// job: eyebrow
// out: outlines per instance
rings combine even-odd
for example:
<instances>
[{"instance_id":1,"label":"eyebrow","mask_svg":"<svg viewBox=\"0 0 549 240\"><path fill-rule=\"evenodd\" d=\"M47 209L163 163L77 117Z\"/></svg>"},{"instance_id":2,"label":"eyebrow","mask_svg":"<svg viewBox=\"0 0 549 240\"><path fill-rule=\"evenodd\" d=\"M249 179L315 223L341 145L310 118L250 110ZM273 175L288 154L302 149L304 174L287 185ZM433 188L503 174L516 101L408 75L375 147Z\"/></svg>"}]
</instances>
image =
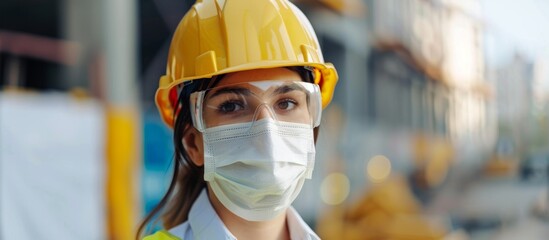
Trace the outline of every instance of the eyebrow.
<instances>
[{"instance_id":1,"label":"eyebrow","mask_svg":"<svg viewBox=\"0 0 549 240\"><path fill-rule=\"evenodd\" d=\"M248 96L252 94L250 90L246 88L238 87L224 87L226 88L222 88L216 91L210 96L206 97L209 98L213 98L220 95L225 94L231 93L235 94Z\"/></svg>"},{"instance_id":2,"label":"eyebrow","mask_svg":"<svg viewBox=\"0 0 549 240\"><path fill-rule=\"evenodd\" d=\"M293 84L289 85L285 85L278 88L273 92L273 96L275 94L282 94L287 93L289 92L298 90L299 91L305 92L304 88L296 84Z\"/></svg>"}]
</instances>

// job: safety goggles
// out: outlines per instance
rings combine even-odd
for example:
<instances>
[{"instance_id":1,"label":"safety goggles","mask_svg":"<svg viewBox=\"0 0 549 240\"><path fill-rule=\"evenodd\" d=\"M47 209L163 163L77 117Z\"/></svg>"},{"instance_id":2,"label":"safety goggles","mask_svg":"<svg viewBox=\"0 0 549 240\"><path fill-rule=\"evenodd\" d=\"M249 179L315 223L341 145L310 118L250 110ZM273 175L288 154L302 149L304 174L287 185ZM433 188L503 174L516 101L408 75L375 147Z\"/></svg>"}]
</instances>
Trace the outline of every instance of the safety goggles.
<instances>
[{"instance_id":1,"label":"safety goggles","mask_svg":"<svg viewBox=\"0 0 549 240\"><path fill-rule=\"evenodd\" d=\"M190 101L193 124L195 128L202 132L206 129L221 126L242 123L253 122L267 117L279 122L283 122L308 124L312 127L317 127L320 123L322 103L319 86L316 84L299 81L269 80L271 81L262 81L246 82L216 87L197 92L192 93Z\"/></svg>"}]
</instances>

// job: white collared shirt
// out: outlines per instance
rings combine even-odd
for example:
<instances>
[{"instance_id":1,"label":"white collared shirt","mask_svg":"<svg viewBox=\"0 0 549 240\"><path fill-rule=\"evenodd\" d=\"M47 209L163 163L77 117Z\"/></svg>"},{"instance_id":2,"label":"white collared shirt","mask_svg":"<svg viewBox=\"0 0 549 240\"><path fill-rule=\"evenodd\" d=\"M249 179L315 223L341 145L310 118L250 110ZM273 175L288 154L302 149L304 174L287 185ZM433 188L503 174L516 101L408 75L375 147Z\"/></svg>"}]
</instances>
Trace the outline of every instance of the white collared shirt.
<instances>
[{"instance_id":1,"label":"white collared shirt","mask_svg":"<svg viewBox=\"0 0 549 240\"><path fill-rule=\"evenodd\" d=\"M215 211L210 202L207 195L206 189L203 189L198 197L191 207L187 221L169 230L171 234L184 240L215 239L236 240L236 237L233 236L223 223ZM291 240L316 240L320 239L308 225L303 220L294 208L290 206L287 212L287 218L290 236Z\"/></svg>"}]
</instances>

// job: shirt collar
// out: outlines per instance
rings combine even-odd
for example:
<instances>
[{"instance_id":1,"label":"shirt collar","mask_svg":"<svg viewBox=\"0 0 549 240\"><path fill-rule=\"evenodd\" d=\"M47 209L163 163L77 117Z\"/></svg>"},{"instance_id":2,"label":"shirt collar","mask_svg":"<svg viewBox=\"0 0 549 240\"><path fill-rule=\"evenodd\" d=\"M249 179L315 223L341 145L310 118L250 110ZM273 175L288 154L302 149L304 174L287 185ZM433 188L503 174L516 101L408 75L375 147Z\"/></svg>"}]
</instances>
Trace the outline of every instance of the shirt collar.
<instances>
[{"instance_id":1,"label":"shirt collar","mask_svg":"<svg viewBox=\"0 0 549 240\"><path fill-rule=\"evenodd\" d=\"M196 239L215 239L236 240L236 239L225 226L215 211L209 200L206 189L203 189L199 196L190 209L188 220L191 228ZM318 240L320 239L311 228L307 225L294 208L290 206L287 212L287 218L290 236L291 239L306 240Z\"/></svg>"},{"instance_id":2,"label":"shirt collar","mask_svg":"<svg viewBox=\"0 0 549 240\"><path fill-rule=\"evenodd\" d=\"M189 213L189 217L188 217L190 226L196 239L217 239L236 240L236 239L225 226L217 214L209 201L206 189L203 189L197 199L192 206Z\"/></svg>"},{"instance_id":3,"label":"shirt collar","mask_svg":"<svg viewBox=\"0 0 549 240\"><path fill-rule=\"evenodd\" d=\"M311 240L320 240L320 239L312 229L308 226L297 212L292 206L290 206L287 211L287 219L289 228L290 238L290 239Z\"/></svg>"}]
</instances>

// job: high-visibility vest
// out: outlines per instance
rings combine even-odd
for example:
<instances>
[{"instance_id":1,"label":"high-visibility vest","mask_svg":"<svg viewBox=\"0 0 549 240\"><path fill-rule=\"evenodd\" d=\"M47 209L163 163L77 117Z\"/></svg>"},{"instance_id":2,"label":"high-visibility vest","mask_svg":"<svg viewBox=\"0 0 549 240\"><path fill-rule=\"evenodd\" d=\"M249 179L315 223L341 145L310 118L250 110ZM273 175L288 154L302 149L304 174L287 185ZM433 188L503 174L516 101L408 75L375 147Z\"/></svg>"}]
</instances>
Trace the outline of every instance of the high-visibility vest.
<instances>
[{"instance_id":1,"label":"high-visibility vest","mask_svg":"<svg viewBox=\"0 0 549 240\"><path fill-rule=\"evenodd\" d=\"M164 230L160 230L153 234L145 237L143 240L183 240L169 233L168 231Z\"/></svg>"}]
</instances>

